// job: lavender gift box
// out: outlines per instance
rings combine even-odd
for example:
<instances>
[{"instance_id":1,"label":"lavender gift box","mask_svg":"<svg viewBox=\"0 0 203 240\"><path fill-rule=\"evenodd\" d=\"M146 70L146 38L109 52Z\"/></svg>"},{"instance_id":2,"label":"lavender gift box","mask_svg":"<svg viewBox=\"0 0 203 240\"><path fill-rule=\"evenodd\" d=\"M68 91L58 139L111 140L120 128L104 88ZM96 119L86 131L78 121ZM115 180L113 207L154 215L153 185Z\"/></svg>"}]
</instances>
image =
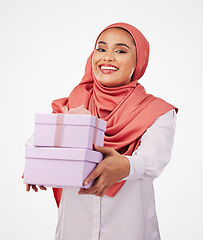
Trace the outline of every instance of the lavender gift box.
<instances>
[{"instance_id":1,"label":"lavender gift box","mask_svg":"<svg viewBox=\"0 0 203 240\"><path fill-rule=\"evenodd\" d=\"M28 184L55 187L63 188L68 187L84 187L83 184L84 181L93 170L99 162L103 159L103 155L99 152L87 149L60 148L33 147L27 147L25 154L26 162L25 160L24 183ZM91 186L93 182L91 182L84 188L87 188Z\"/></svg>"},{"instance_id":2,"label":"lavender gift box","mask_svg":"<svg viewBox=\"0 0 203 240\"><path fill-rule=\"evenodd\" d=\"M35 114L35 120L34 143L33 141L34 146L53 147L81 148L93 149L93 142L103 147L104 135L106 128L106 121L99 119L94 116L86 114Z\"/></svg>"}]
</instances>

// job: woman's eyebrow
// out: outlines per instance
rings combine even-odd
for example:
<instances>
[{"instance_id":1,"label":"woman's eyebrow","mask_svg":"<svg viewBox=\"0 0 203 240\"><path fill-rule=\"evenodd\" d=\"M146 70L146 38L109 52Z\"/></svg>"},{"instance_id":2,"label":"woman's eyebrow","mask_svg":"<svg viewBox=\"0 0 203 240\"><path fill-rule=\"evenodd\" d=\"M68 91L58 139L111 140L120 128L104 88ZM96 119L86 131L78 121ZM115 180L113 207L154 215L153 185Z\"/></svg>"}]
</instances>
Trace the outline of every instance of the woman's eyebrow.
<instances>
[{"instance_id":1,"label":"woman's eyebrow","mask_svg":"<svg viewBox=\"0 0 203 240\"><path fill-rule=\"evenodd\" d=\"M123 43L117 43L114 45L119 46L124 46L130 49L131 48L127 45ZM100 41L96 44L106 44L104 45L108 44L104 41Z\"/></svg>"},{"instance_id":2,"label":"woman's eyebrow","mask_svg":"<svg viewBox=\"0 0 203 240\"><path fill-rule=\"evenodd\" d=\"M103 41L100 41L96 44L107 44L107 43Z\"/></svg>"},{"instance_id":3,"label":"woman's eyebrow","mask_svg":"<svg viewBox=\"0 0 203 240\"><path fill-rule=\"evenodd\" d=\"M114 45L120 46L124 46L130 49L131 48L127 45L123 43L118 43Z\"/></svg>"}]
</instances>

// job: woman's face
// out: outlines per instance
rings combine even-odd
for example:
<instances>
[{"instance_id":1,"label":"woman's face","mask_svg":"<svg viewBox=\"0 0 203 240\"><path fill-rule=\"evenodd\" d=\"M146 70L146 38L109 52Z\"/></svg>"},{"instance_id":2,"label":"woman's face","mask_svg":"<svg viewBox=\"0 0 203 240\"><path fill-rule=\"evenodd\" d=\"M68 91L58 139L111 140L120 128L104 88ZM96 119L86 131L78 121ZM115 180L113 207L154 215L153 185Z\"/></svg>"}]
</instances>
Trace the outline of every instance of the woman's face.
<instances>
[{"instance_id":1,"label":"woman's face","mask_svg":"<svg viewBox=\"0 0 203 240\"><path fill-rule=\"evenodd\" d=\"M116 87L124 85L130 82L131 78L136 66L136 48L132 38L130 34L124 30L117 28L110 28L103 32L100 36L97 42L96 48L94 52L92 61L93 69L94 74L97 80L103 85L109 87Z\"/></svg>"}]
</instances>

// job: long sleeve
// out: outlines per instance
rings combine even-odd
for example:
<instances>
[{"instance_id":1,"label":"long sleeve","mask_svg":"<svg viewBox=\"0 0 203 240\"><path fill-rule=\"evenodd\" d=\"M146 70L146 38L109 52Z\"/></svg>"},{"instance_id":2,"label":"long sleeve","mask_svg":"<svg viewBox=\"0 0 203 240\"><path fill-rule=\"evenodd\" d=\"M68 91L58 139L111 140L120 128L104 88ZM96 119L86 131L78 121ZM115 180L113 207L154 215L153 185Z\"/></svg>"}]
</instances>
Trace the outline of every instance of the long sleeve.
<instances>
[{"instance_id":1,"label":"long sleeve","mask_svg":"<svg viewBox=\"0 0 203 240\"><path fill-rule=\"evenodd\" d=\"M121 180L135 180L147 178L155 178L159 176L163 170L170 160L171 156L172 149L175 131L176 114L175 110L171 110L158 118L153 124L143 135L141 139L141 143L137 150L133 152L132 156L125 156L129 159L130 165L130 172L128 176Z\"/></svg>"},{"instance_id":2,"label":"long sleeve","mask_svg":"<svg viewBox=\"0 0 203 240\"><path fill-rule=\"evenodd\" d=\"M30 139L26 139L28 140L25 142L25 147L28 147L33 146L33 140L34 134L33 134L28 138Z\"/></svg>"}]
</instances>

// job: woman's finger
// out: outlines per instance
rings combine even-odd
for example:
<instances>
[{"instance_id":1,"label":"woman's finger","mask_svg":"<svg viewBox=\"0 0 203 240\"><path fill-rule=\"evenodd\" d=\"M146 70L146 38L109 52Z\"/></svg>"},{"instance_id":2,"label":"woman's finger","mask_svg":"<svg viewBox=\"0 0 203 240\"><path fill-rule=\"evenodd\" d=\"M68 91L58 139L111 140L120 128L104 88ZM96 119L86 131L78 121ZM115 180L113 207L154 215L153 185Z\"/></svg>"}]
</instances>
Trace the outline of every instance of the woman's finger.
<instances>
[{"instance_id":1,"label":"woman's finger","mask_svg":"<svg viewBox=\"0 0 203 240\"><path fill-rule=\"evenodd\" d=\"M102 197L103 197L107 191L109 187L105 186L107 187L104 187L102 192L97 196Z\"/></svg>"},{"instance_id":2,"label":"woman's finger","mask_svg":"<svg viewBox=\"0 0 203 240\"><path fill-rule=\"evenodd\" d=\"M39 186L40 189L43 190L47 190L47 188L43 186Z\"/></svg>"},{"instance_id":3,"label":"woman's finger","mask_svg":"<svg viewBox=\"0 0 203 240\"><path fill-rule=\"evenodd\" d=\"M30 191L30 185L28 184L26 184L26 191Z\"/></svg>"},{"instance_id":4,"label":"woman's finger","mask_svg":"<svg viewBox=\"0 0 203 240\"><path fill-rule=\"evenodd\" d=\"M94 182L92 186L91 187L87 189L81 188L78 193L81 194L90 194L97 195L98 189L98 179L99 181L98 177Z\"/></svg>"},{"instance_id":5,"label":"woman's finger","mask_svg":"<svg viewBox=\"0 0 203 240\"><path fill-rule=\"evenodd\" d=\"M113 155L115 151L113 148L99 146L99 145L94 144L93 148L94 146L94 150L95 150L105 155Z\"/></svg>"},{"instance_id":6,"label":"woman's finger","mask_svg":"<svg viewBox=\"0 0 203 240\"><path fill-rule=\"evenodd\" d=\"M36 185L32 185L32 189L36 192L38 192L38 187L37 189Z\"/></svg>"},{"instance_id":7,"label":"woman's finger","mask_svg":"<svg viewBox=\"0 0 203 240\"><path fill-rule=\"evenodd\" d=\"M97 191L95 191L97 190L93 188L95 187L91 187L87 189L81 188L78 193L79 194L91 194L95 195Z\"/></svg>"},{"instance_id":8,"label":"woman's finger","mask_svg":"<svg viewBox=\"0 0 203 240\"><path fill-rule=\"evenodd\" d=\"M90 182L94 180L98 177L99 177L99 176L102 172L102 168L101 164L98 164L97 166L90 174L85 180L84 182L84 186L88 185Z\"/></svg>"},{"instance_id":9,"label":"woman's finger","mask_svg":"<svg viewBox=\"0 0 203 240\"><path fill-rule=\"evenodd\" d=\"M65 106L63 106L62 109L62 111L64 114L68 113L68 108Z\"/></svg>"}]
</instances>

